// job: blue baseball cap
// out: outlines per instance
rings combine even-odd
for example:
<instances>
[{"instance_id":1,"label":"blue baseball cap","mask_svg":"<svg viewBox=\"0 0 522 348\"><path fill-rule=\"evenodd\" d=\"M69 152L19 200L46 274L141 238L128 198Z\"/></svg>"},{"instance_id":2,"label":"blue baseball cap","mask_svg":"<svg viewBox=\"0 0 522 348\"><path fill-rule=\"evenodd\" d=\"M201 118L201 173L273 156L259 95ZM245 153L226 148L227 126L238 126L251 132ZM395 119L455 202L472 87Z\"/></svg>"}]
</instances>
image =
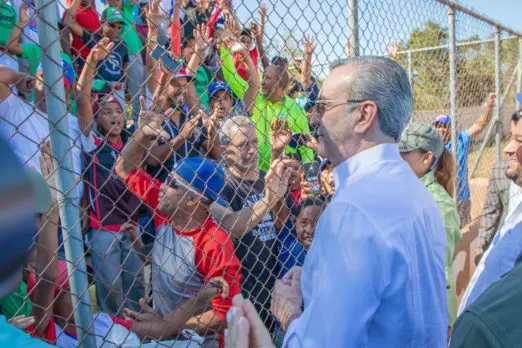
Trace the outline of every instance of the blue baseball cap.
<instances>
[{"instance_id":1,"label":"blue baseball cap","mask_svg":"<svg viewBox=\"0 0 522 348\"><path fill-rule=\"evenodd\" d=\"M214 81L208 88L209 94L209 98L212 99L217 92L220 91L226 91L233 99L234 97L233 93L230 87L226 82L222 81Z\"/></svg>"},{"instance_id":2,"label":"blue baseball cap","mask_svg":"<svg viewBox=\"0 0 522 348\"><path fill-rule=\"evenodd\" d=\"M191 157L178 161L175 165L172 171L188 183L195 189L212 200L222 204L222 200L219 196L225 185L225 174L222 168L214 161L201 157Z\"/></svg>"},{"instance_id":3,"label":"blue baseball cap","mask_svg":"<svg viewBox=\"0 0 522 348\"><path fill-rule=\"evenodd\" d=\"M435 120L433 121L432 125L440 124L448 126L452 125L451 124L451 117L447 115L441 114L442 115L437 116Z\"/></svg>"}]
</instances>

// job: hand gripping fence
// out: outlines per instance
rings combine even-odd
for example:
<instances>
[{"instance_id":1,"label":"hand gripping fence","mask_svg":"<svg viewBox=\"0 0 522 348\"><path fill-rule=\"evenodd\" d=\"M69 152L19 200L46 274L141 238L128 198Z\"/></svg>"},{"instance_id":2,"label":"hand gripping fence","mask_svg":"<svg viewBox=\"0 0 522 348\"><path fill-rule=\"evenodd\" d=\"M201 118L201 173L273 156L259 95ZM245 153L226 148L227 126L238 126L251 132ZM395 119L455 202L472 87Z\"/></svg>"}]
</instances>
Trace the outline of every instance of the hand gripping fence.
<instances>
[{"instance_id":1,"label":"hand gripping fence","mask_svg":"<svg viewBox=\"0 0 522 348\"><path fill-rule=\"evenodd\" d=\"M132 0L42 0L32 1L9 0L0 6L0 130L24 165L44 174L53 193L53 208L42 213L35 239L35 256L26 263L25 281L14 294L0 300L0 309L11 323L54 345L153 347L220 346L232 297L239 293L252 300L273 337L274 345L281 346L285 331L270 312L270 297L275 281L295 265L302 266L318 219L335 190L331 164L317 152L316 127L310 121L313 112L328 108L318 95L332 62L349 57L372 55L390 57L405 68L414 92L413 120L446 127L446 148L455 159L455 197L465 238L456 248L457 293L460 297L470 276L467 266L497 231L498 218L486 200L489 178L503 178L502 151L509 138L512 116L520 106L516 96L522 90L521 33L449 0L272 1L266 4L254 1ZM35 318L34 326L25 327L22 316Z\"/></svg>"}]
</instances>

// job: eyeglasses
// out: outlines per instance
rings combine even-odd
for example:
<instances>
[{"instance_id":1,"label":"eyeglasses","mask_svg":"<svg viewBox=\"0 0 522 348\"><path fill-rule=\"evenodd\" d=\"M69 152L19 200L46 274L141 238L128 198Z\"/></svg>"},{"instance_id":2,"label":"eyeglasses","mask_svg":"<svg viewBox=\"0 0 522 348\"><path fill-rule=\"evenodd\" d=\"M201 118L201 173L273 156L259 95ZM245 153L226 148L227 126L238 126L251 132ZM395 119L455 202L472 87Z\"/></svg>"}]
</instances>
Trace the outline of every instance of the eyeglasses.
<instances>
[{"instance_id":1,"label":"eyeglasses","mask_svg":"<svg viewBox=\"0 0 522 348\"><path fill-rule=\"evenodd\" d=\"M327 110L325 105L332 105L330 109L336 106L338 106L346 104L352 104L361 103L367 101L366 99L356 99L334 100L330 100L327 99L323 100L318 100L315 102L315 106L313 110L313 112L318 114L321 118Z\"/></svg>"},{"instance_id":2,"label":"eyeglasses","mask_svg":"<svg viewBox=\"0 0 522 348\"><path fill-rule=\"evenodd\" d=\"M176 189L180 188L181 187L204 200L205 201L209 201L209 198L183 182L170 174L166 179L165 184L171 188Z\"/></svg>"}]
</instances>

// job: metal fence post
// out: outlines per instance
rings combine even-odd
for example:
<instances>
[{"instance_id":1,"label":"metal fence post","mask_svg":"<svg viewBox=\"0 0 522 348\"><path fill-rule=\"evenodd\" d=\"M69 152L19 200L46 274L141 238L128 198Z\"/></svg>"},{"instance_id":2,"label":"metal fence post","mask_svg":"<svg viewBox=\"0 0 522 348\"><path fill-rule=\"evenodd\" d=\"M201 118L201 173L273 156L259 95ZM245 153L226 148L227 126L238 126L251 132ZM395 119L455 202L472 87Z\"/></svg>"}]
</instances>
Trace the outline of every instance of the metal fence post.
<instances>
[{"instance_id":1,"label":"metal fence post","mask_svg":"<svg viewBox=\"0 0 522 348\"><path fill-rule=\"evenodd\" d=\"M412 59L412 55L411 51L408 51L407 57L408 65L408 74L410 85L413 91L414 85L413 66Z\"/></svg>"},{"instance_id":2,"label":"metal fence post","mask_svg":"<svg viewBox=\"0 0 522 348\"><path fill-rule=\"evenodd\" d=\"M70 289L75 310L74 317L77 328L78 342L80 346L91 348L97 347L91 326L92 316L82 237L78 206L78 198L76 193L72 162L71 145L69 135L69 125L68 118L64 117L67 113L63 80L62 61L60 54L60 43L57 25L58 24L56 1L52 0L36 0L36 6L38 17L38 32L40 44L43 52L42 59L42 68L45 82L46 104L49 121L51 144L57 176L56 184L59 191L60 211L60 217L70 280Z\"/></svg>"},{"instance_id":3,"label":"metal fence post","mask_svg":"<svg viewBox=\"0 0 522 348\"><path fill-rule=\"evenodd\" d=\"M457 162L457 128L456 115L457 111L456 96L457 87L456 64L456 48L455 25L455 10L451 7L448 8L449 40L449 56L450 90L450 104L451 126L451 136L452 152L455 159Z\"/></svg>"},{"instance_id":4,"label":"metal fence post","mask_svg":"<svg viewBox=\"0 0 522 348\"><path fill-rule=\"evenodd\" d=\"M522 39L518 39L518 67L517 86L517 93L522 93ZM520 104L518 100L519 99L516 100L517 106L517 112L520 108Z\"/></svg>"},{"instance_id":5,"label":"metal fence post","mask_svg":"<svg viewBox=\"0 0 522 348\"><path fill-rule=\"evenodd\" d=\"M359 34L358 11L358 0L348 0L348 9L349 13L348 14L349 36L349 43L351 51L350 51L352 56L355 57L360 55L359 38Z\"/></svg>"},{"instance_id":6,"label":"metal fence post","mask_svg":"<svg viewBox=\"0 0 522 348\"><path fill-rule=\"evenodd\" d=\"M500 96L501 96L501 82L501 52L500 29L498 26L495 26L495 88L495 92L497 96L496 101L495 117L494 122L497 128L495 137L496 143L496 157L497 163L501 158L501 130L502 130L500 118L501 115L502 103Z\"/></svg>"}]
</instances>

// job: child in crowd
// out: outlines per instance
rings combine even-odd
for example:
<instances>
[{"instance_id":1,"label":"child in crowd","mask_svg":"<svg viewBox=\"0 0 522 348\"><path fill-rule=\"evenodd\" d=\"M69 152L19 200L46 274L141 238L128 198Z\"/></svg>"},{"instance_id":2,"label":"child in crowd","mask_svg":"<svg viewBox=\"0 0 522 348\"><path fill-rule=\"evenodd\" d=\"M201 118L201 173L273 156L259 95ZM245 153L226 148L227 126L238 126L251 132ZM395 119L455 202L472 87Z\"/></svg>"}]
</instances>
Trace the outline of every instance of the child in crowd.
<instances>
[{"instance_id":1,"label":"child in crowd","mask_svg":"<svg viewBox=\"0 0 522 348\"><path fill-rule=\"evenodd\" d=\"M111 174L115 162L129 135L125 129L125 121L124 110L118 99L111 94L91 100L92 83L95 73L95 67L107 59L109 54L113 52L114 44L109 38L103 38L90 52L78 83L78 117L86 163L86 173L85 177L89 191L91 239L92 262L94 266L98 304L103 312L115 315L121 314L124 306L138 310L138 300L144 296L143 277L143 262L133 249L130 241L124 235L123 228L129 222L137 226L139 201L127 188L124 182ZM95 122L96 128L92 129Z\"/></svg>"},{"instance_id":2,"label":"child in crowd","mask_svg":"<svg viewBox=\"0 0 522 348\"><path fill-rule=\"evenodd\" d=\"M296 214L290 217L282 230L278 235L280 246L280 253L279 258L281 265L281 271L280 278L294 266L302 266L307 252L311 245L315 232L315 228L320 216L325 208L326 202L317 196L316 198L307 198L300 203L296 210Z\"/></svg>"}]
</instances>

